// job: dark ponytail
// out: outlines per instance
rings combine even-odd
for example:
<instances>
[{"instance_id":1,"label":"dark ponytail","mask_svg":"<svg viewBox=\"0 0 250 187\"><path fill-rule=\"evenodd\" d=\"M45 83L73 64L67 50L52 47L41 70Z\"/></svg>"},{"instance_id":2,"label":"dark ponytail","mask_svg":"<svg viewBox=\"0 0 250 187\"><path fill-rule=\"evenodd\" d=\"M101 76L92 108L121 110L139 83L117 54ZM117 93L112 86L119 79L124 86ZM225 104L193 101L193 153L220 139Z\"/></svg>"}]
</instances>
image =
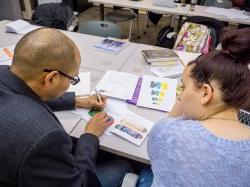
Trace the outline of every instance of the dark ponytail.
<instances>
[{"instance_id":1,"label":"dark ponytail","mask_svg":"<svg viewBox=\"0 0 250 187\"><path fill-rule=\"evenodd\" d=\"M232 56L232 58L236 60L237 63L241 63L246 64L246 65L250 63L250 28L243 28L245 29L241 29L227 30L222 37L222 42L221 40L222 46L222 50Z\"/></svg>"},{"instance_id":2,"label":"dark ponytail","mask_svg":"<svg viewBox=\"0 0 250 187\"><path fill-rule=\"evenodd\" d=\"M191 72L191 76L195 81L198 87L199 86L205 83L207 83L206 80L212 81L216 81L220 87L221 92L223 101L229 106L237 108L241 108L250 109L250 71L248 67L250 60L250 28L246 28L242 29L238 29L232 30L225 32L222 38L222 49L217 51L212 51L205 55L201 56L195 60L189 63L189 65L193 65Z\"/></svg>"}]
</instances>

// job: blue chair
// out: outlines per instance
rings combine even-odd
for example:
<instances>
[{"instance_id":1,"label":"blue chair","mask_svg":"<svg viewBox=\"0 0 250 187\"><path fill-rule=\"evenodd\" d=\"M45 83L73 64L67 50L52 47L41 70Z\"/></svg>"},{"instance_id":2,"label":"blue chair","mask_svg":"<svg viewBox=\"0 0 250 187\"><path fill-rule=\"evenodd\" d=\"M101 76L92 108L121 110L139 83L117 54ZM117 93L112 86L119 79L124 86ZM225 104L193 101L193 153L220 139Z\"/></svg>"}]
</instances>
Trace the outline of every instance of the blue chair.
<instances>
[{"instance_id":1,"label":"blue chair","mask_svg":"<svg viewBox=\"0 0 250 187\"><path fill-rule=\"evenodd\" d=\"M78 32L85 34L93 35L97 36L106 37L121 38L121 28L117 25L113 23L105 21L90 21L88 22L87 22L82 25L80 23L80 26Z\"/></svg>"}]
</instances>

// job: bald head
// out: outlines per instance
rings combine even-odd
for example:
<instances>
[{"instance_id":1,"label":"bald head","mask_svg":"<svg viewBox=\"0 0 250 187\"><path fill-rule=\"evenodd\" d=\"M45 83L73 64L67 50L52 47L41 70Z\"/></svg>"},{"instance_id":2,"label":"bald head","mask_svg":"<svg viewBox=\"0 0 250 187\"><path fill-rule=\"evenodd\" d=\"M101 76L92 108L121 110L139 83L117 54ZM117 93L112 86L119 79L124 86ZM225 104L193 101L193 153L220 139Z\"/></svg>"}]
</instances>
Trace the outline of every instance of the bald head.
<instances>
[{"instance_id":1,"label":"bald head","mask_svg":"<svg viewBox=\"0 0 250 187\"><path fill-rule=\"evenodd\" d=\"M54 29L46 28L42 28L31 32L24 36L17 44L14 53L12 68L16 69L20 76L21 76L25 79L33 78L38 75L43 73L43 69L45 68L62 71L66 73L74 71L79 65L80 61L80 54L74 42L61 32Z\"/></svg>"}]
</instances>

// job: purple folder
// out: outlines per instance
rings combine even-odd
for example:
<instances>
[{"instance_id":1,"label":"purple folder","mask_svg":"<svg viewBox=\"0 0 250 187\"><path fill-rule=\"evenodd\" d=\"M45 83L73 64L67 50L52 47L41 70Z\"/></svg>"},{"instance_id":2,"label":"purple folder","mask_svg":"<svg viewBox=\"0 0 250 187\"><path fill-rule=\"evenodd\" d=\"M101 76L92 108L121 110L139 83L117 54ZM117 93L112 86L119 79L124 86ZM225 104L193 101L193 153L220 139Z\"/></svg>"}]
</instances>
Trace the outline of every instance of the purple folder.
<instances>
[{"instance_id":1,"label":"purple folder","mask_svg":"<svg viewBox=\"0 0 250 187\"><path fill-rule=\"evenodd\" d=\"M139 77L135 90L133 96L131 100L126 100L126 102L132 104L136 105L138 100L141 88L142 81L142 77Z\"/></svg>"}]
</instances>

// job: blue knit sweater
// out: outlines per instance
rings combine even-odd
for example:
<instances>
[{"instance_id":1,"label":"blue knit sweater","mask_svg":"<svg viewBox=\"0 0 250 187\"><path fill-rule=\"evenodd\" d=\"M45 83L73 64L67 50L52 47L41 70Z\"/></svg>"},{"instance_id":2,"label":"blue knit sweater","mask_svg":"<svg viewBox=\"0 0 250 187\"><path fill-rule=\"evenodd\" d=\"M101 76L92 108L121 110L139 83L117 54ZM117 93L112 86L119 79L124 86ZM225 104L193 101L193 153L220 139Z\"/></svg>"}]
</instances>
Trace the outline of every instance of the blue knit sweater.
<instances>
[{"instance_id":1,"label":"blue knit sweater","mask_svg":"<svg viewBox=\"0 0 250 187\"><path fill-rule=\"evenodd\" d=\"M242 141L233 141L220 138L212 134L197 121L189 120L185 120L181 118L169 118L157 122L149 134L148 145L148 151L154 176L153 187L163 187L188 186L196 187L200 186L223 187L233 186L250 187L250 140Z\"/></svg>"}]
</instances>

